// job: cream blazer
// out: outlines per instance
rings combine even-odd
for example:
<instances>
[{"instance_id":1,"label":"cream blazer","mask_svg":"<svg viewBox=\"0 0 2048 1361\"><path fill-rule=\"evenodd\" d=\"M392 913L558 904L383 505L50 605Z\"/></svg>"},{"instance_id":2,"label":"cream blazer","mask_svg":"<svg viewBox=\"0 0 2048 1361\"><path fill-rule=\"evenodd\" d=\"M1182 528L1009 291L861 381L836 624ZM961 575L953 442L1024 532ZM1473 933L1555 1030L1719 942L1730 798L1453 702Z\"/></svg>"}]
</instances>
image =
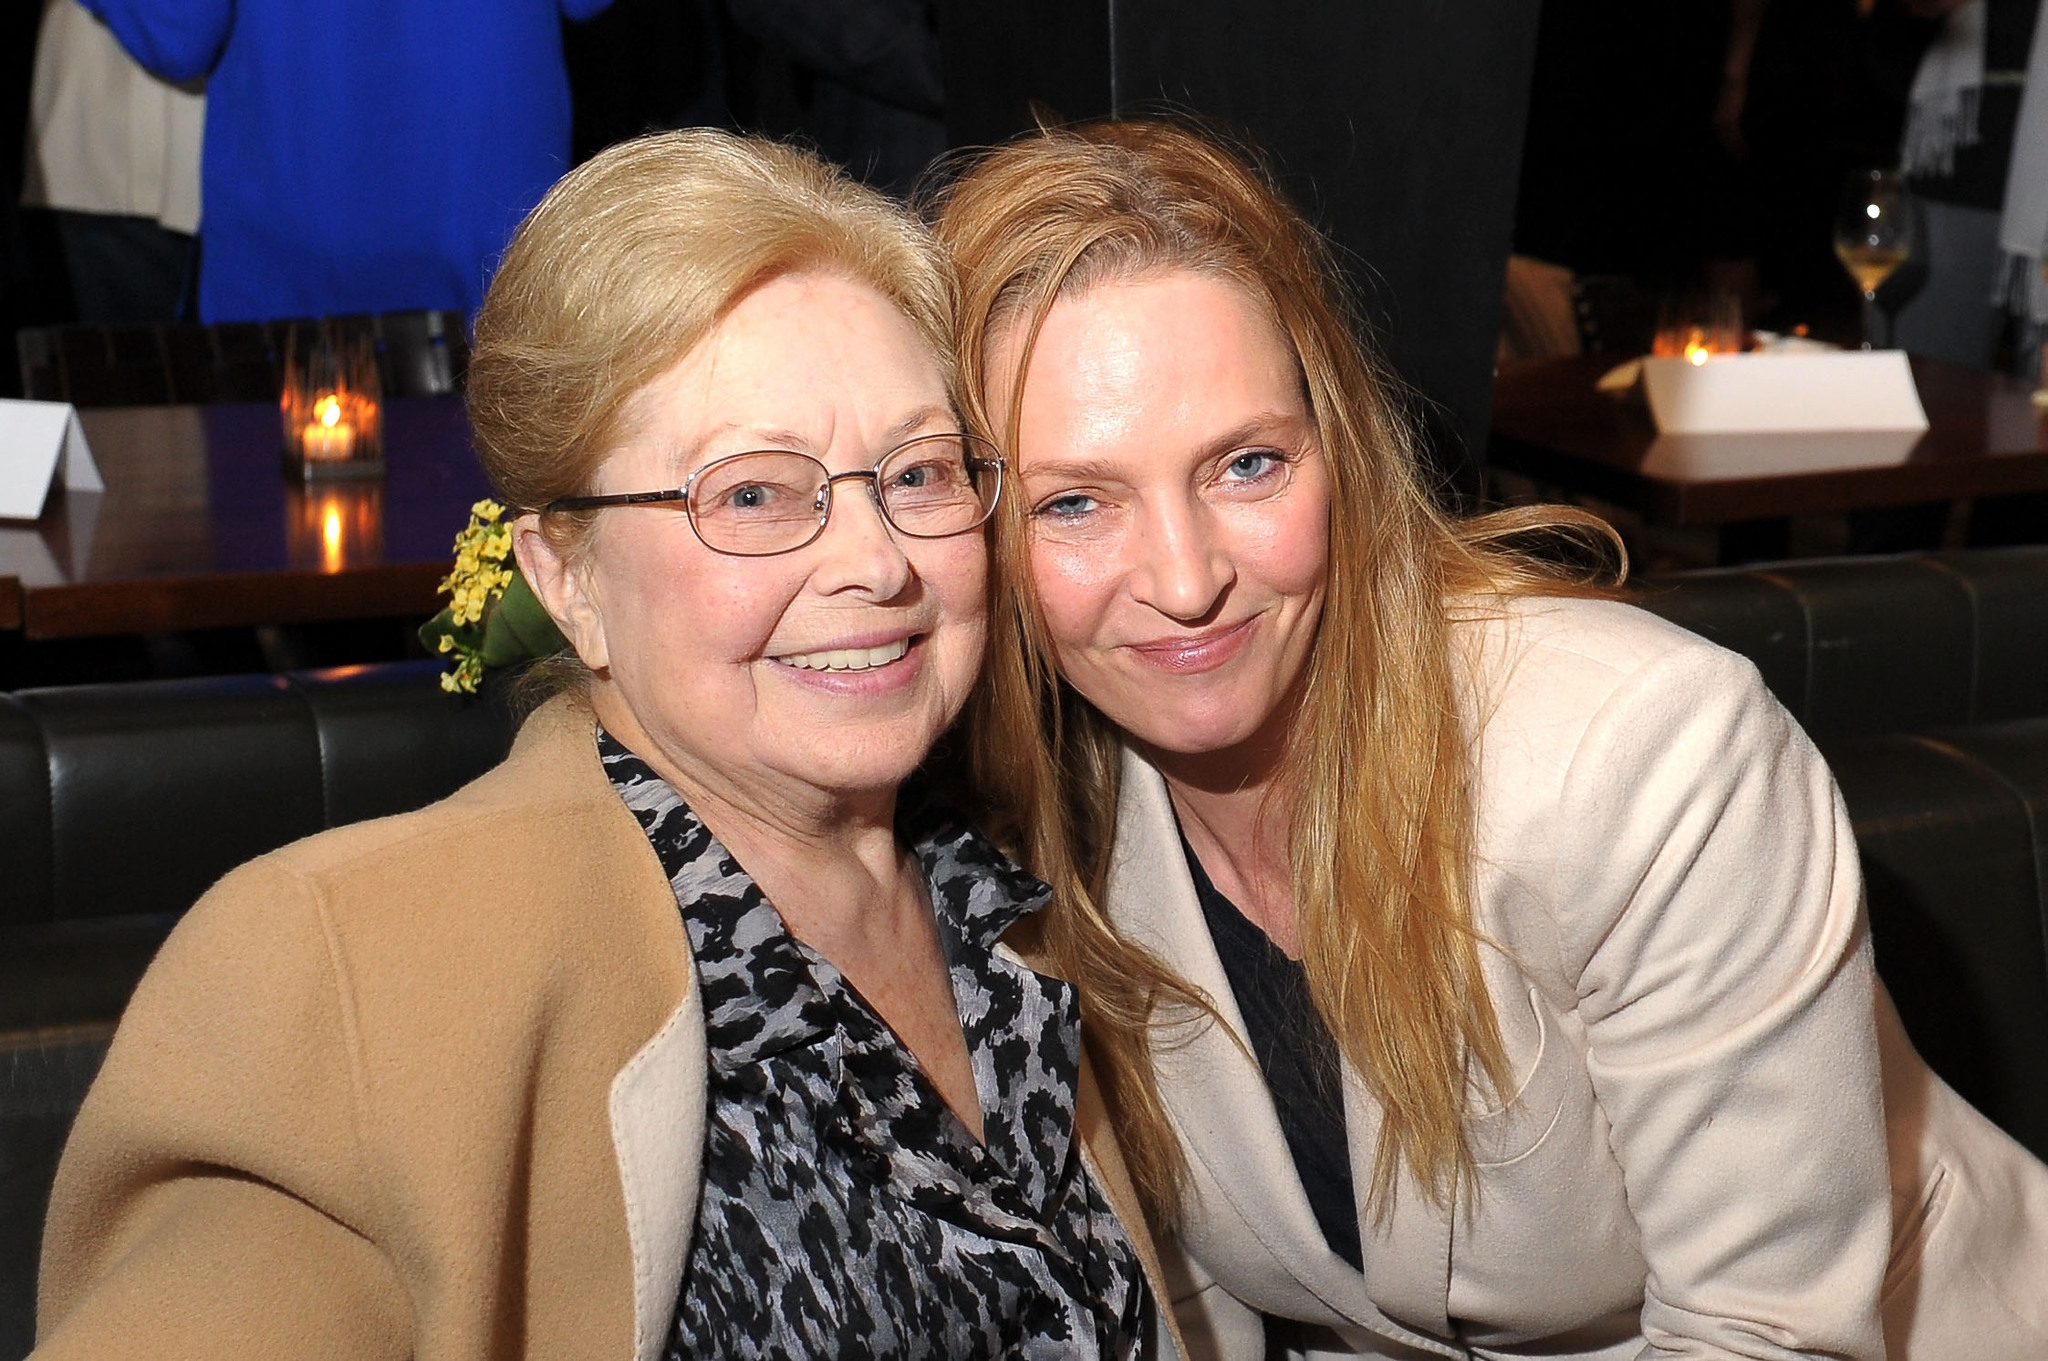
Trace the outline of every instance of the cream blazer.
<instances>
[{"instance_id":1,"label":"cream blazer","mask_svg":"<svg viewBox=\"0 0 2048 1361\"><path fill-rule=\"evenodd\" d=\"M1477 1194L1446 1213L1404 1179L1383 1222L1362 1213L1363 1275L1329 1251L1315 1223L1256 1063L1215 1027L1157 1057L1162 1095L1189 1155L1193 1186L1179 1244L1167 1259L1191 1356L1264 1357L1261 1311L1328 1329L1304 1354L1385 1357L1827 1357L1933 1361L2037 1361L2048 1356L2048 1170L1954 1095L1915 1056L1874 978L1852 831L1826 765L1746 661L1636 609L1604 601L1510 602L1459 628L1468 712L1478 741L1476 899L1483 969L1517 1080L1511 1101L1473 1104L1467 1128L1478 1160ZM1127 752L1107 906L1120 927L1208 993L1233 1029L1243 1025L1201 916L1162 777ZM1345 1074L1345 1115L1357 1188L1368 1187L1379 1111L1354 1074Z\"/></svg>"},{"instance_id":2,"label":"cream blazer","mask_svg":"<svg viewBox=\"0 0 2048 1361\"><path fill-rule=\"evenodd\" d=\"M466 1361L526 1357L656 1361L667 1339L697 1206L706 1111L707 1046L685 928L655 853L599 765L589 713L557 700L527 721L507 762L447 800L414 814L348 827L285 848L231 873L185 917L143 979L72 1131L53 1190L40 1278L37 1361L112 1357ZM1084 1159L1125 1221L1160 1299L1160 1271L1098 1094L1084 1064L1076 1114Z\"/></svg>"}]
</instances>

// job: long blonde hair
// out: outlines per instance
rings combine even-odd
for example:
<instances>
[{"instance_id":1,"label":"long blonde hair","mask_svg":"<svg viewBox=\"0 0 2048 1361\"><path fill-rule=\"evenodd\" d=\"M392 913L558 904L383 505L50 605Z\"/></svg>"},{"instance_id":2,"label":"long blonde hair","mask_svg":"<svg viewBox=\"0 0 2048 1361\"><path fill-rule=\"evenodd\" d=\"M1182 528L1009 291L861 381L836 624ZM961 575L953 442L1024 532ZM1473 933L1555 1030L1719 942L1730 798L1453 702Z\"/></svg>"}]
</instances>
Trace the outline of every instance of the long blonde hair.
<instances>
[{"instance_id":1,"label":"long blonde hair","mask_svg":"<svg viewBox=\"0 0 2048 1361\"><path fill-rule=\"evenodd\" d=\"M1509 1092L1509 1065L1481 972L1469 882L1474 835L1470 753L1453 672L1451 602L1467 598L1578 590L1583 580L1515 549L1531 532L1605 542L1612 534L1575 513L1515 511L1459 523L1438 508L1421 474L1415 433L1394 379L1362 341L1325 241L1252 166L1206 137L1167 122L1114 122L1040 131L985 154L940 194L937 230L961 273L958 360L967 411L1016 454L1017 410L989 411L991 345L1015 336L1016 369L997 385L1019 394L1035 340L1054 302L1100 283L1183 269L1230 280L1264 303L1294 349L1332 477L1328 592L1282 779L1289 798L1292 883L1310 992L1339 1049L1384 1109L1369 1203L1387 1209L1403 1163L1431 1199L1446 1206L1474 1168L1462 1125L1471 1083ZM1186 1166L1157 1091L1151 1051L1173 1028L1215 1019L1208 999L1110 926L1101 902L1116 828L1120 732L1059 677L1028 573L1022 498L1012 498L998 518L998 593L984 678L968 709L969 760L992 826L1055 891L1044 943L1084 995L1093 1059L1118 1116L1127 1159L1150 1212L1164 1222L1176 1214Z\"/></svg>"}]
</instances>

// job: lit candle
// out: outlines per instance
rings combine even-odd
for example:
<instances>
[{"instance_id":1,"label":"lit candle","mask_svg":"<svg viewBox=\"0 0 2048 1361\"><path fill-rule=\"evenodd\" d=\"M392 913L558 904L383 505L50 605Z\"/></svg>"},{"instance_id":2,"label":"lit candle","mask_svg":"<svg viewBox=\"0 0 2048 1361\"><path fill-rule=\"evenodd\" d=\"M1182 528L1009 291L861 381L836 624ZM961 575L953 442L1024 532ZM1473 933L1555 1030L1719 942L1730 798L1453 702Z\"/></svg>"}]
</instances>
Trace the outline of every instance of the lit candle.
<instances>
[{"instance_id":1,"label":"lit candle","mask_svg":"<svg viewBox=\"0 0 2048 1361\"><path fill-rule=\"evenodd\" d=\"M336 395L328 394L317 399L314 406L315 419L304 427L301 434L303 457L309 461L342 461L351 457L354 449L355 433L353 426L343 421L341 405Z\"/></svg>"}]
</instances>

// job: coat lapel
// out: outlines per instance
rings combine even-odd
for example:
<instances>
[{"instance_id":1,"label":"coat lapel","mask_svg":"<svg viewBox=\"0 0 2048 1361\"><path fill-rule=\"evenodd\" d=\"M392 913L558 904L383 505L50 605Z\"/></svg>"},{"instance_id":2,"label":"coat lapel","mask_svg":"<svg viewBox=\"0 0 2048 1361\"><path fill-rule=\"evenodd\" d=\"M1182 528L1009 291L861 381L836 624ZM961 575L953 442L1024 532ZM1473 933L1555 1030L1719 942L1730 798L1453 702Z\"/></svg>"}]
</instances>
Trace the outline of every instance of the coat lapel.
<instances>
[{"instance_id":1,"label":"coat lapel","mask_svg":"<svg viewBox=\"0 0 2048 1361\"><path fill-rule=\"evenodd\" d=\"M1336 1327L1365 1330L1431 1354L1462 1355L1440 1341L1394 1323L1379 1307L1387 1304L1422 1327L1445 1331L1450 1225L1411 1185L1404 1185L1394 1214L1378 1233L1364 1221L1368 1277L1363 1277L1328 1248L1291 1160L1269 1089L1244 1037L1245 1025L1203 920L1164 780L1149 764L1127 750L1123 757L1117 835L1104 904L1117 927L1209 997L1232 1034L1208 1024L1184 1042L1168 1039L1154 1046L1162 1097L1192 1159L1197 1186L1182 1233L1186 1248L1232 1293L1265 1311ZM1361 1082L1346 1072L1346 1116L1358 1188L1368 1187L1379 1112ZM1432 1217L1442 1219L1441 1230L1410 1237ZM1423 1261L1408 1258L1420 1244Z\"/></svg>"},{"instance_id":2,"label":"coat lapel","mask_svg":"<svg viewBox=\"0 0 2048 1361\"><path fill-rule=\"evenodd\" d=\"M707 1053L704 1021L693 967L686 994L662 1026L615 1077L609 1093L609 1119L625 1205L633 1265L635 1361L658 1361L672 1322L697 1209L706 1116Z\"/></svg>"}]
</instances>

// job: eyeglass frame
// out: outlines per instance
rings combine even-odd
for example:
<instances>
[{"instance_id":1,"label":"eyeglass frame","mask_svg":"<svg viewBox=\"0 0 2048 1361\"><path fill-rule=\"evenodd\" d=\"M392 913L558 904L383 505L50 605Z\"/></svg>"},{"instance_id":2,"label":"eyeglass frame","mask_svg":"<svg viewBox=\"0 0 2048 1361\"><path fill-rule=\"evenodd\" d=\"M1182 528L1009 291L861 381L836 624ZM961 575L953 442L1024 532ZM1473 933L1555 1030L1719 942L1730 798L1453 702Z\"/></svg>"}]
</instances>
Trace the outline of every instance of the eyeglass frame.
<instances>
[{"instance_id":1,"label":"eyeglass frame","mask_svg":"<svg viewBox=\"0 0 2048 1361\"><path fill-rule=\"evenodd\" d=\"M816 542L825 532L833 506L833 488L842 481L865 481L872 502L887 529L913 539L936 541L979 529L991 519L1000 501L1006 480L1006 462L992 441L961 431L940 431L914 437L886 451L867 469L833 474L820 458L798 450L767 448L739 451L714 460L694 470L680 487L655 491L560 498L541 507L541 515L618 507L681 504L693 533L707 550L727 556L763 558L796 552ZM764 552L745 552L717 547L702 535L691 494L700 477L722 466L764 453L806 458L823 472L817 524L808 537L793 545ZM993 470L996 481L995 491L975 522L941 534L924 534L902 527L890 513L882 497L880 470L891 458L914 445L938 439L960 440L964 450L979 447L992 451L989 457L964 456L970 470Z\"/></svg>"}]
</instances>

